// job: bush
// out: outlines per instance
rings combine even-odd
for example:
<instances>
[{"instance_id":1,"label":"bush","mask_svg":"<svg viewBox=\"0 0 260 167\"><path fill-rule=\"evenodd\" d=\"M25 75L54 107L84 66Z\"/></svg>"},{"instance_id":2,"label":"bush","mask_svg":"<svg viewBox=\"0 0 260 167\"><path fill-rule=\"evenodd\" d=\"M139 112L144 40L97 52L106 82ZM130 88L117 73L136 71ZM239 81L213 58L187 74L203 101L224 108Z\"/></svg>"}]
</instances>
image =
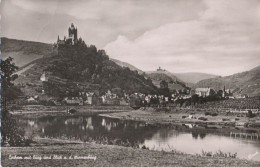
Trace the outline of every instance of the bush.
<instances>
[{"instance_id":1,"label":"bush","mask_svg":"<svg viewBox=\"0 0 260 167\"><path fill-rule=\"evenodd\" d=\"M205 112L205 116L206 116L211 114L209 112Z\"/></svg>"},{"instance_id":2,"label":"bush","mask_svg":"<svg viewBox=\"0 0 260 167\"><path fill-rule=\"evenodd\" d=\"M207 121L207 118L203 117L199 117L198 120Z\"/></svg>"},{"instance_id":3,"label":"bush","mask_svg":"<svg viewBox=\"0 0 260 167\"><path fill-rule=\"evenodd\" d=\"M2 146L6 145L15 146L28 146L31 142L30 140L26 140L24 136L24 132L22 129L18 128L18 126L15 119L13 118L11 114L7 113L2 115L1 138L1 144Z\"/></svg>"},{"instance_id":4,"label":"bush","mask_svg":"<svg viewBox=\"0 0 260 167\"><path fill-rule=\"evenodd\" d=\"M224 118L222 118L222 121L230 121L230 119Z\"/></svg>"},{"instance_id":5,"label":"bush","mask_svg":"<svg viewBox=\"0 0 260 167\"><path fill-rule=\"evenodd\" d=\"M217 116L219 114L217 113L212 113L211 116Z\"/></svg>"},{"instance_id":6,"label":"bush","mask_svg":"<svg viewBox=\"0 0 260 167\"><path fill-rule=\"evenodd\" d=\"M257 115L253 114L254 113L250 110L248 110L248 112L246 116L250 118L252 118L256 116Z\"/></svg>"},{"instance_id":7,"label":"bush","mask_svg":"<svg viewBox=\"0 0 260 167\"><path fill-rule=\"evenodd\" d=\"M209 115L212 116L217 116L218 114L219 113L215 113L205 112L205 116Z\"/></svg>"}]
</instances>

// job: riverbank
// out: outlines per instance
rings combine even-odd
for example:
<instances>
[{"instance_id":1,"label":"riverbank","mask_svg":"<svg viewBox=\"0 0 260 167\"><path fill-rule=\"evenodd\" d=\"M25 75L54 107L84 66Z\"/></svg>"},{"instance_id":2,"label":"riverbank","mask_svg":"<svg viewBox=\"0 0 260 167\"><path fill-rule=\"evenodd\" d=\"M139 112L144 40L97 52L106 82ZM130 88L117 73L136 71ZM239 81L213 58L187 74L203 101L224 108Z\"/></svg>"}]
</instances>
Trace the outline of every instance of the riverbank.
<instances>
[{"instance_id":1,"label":"riverbank","mask_svg":"<svg viewBox=\"0 0 260 167\"><path fill-rule=\"evenodd\" d=\"M93 114L106 113L112 113L123 112L133 110L128 106L54 106L34 105L24 105L22 106L18 106L10 108L10 113L14 115L21 116L28 118L36 118L46 116L63 116L67 114L67 109L75 109L77 112L72 115L78 116L89 115Z\"/></svg>"},{"instance_id":2,"label":"riverbank","mask_svg":"<svg viewBox=\"0 0 260 167\"><path fill-rule=\"evenodd\" d=\"M143 121L149 124L197 124L202 125L217 126L221 128L224 127L233 127L237 129L242 129L246 128L255 129L259 129L260 125L260 115L256 115L256 116L252 118L248 118L245 114L238 114L222 112L212 111L208 110L186 109L177 109L166 111L166 112L151 108L147 108L145 109L133 110L125 112L112 113L108 113L98 114L101 116L120 119L125 120L130 120Z\"/></svg>"},{"instance_id":3,"label":"riverbank","mask_svg":"<svg viewBox=\"0 0 260 167\"><path fill-rule=\"evenodd\" d=\"M174 166L178 167L180 166L184 167L199 166L226 166L237 167L239 166L244 167L249 166L256 167L260 165L260 163L251 161L237 159L235 158L225 158L207 157L196 155L192 155L175 152L166 152L152 151L145 149L141 149L111 145L103 145L92 143L70 142L72 141L47 139L38 138L32 147L2 147L2 166L62 166L66 167L75 166L141 166ZM22 157L27 157L35 155L35 158L40 157L47 157L56 155L57 158L62 155L63 159L53 159L53 158L46 160L31 159L29 160L9 159L10 154L13 158L14 155ZM80 157L81 159L64 159L64 157ZM96 157L96 160L90 159L82 159L85 157Z\"/></svg>"}]
</instances>

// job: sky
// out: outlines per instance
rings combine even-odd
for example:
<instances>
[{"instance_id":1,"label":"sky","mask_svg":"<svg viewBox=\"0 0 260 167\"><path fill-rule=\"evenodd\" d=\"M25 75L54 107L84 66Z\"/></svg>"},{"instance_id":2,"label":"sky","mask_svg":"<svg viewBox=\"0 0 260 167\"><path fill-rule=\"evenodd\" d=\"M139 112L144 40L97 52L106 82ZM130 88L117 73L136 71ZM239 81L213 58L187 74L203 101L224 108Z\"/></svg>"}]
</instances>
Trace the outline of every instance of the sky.
<instances>
[{"instance_id":1,"label":"sky","mask_svg":"<svg viewBox=\"0 0 260 167\"><path fill-rule=\"evenodd\" d=\"M131 64L144 71L155 71L159 66L171 72L177 73L192 72L201 72L225 76L240 72L246 71L260 65L260 0L2 0L0 8L1 20L1 36L10 38L51 43L56 42L58 34L60 37L67 36L67 30L72 22L78 29L78 36L82 37L87 44L92 44L96 45L98 49L105 49L109 57L117 59Z\"/></svg>"}]
</instances>

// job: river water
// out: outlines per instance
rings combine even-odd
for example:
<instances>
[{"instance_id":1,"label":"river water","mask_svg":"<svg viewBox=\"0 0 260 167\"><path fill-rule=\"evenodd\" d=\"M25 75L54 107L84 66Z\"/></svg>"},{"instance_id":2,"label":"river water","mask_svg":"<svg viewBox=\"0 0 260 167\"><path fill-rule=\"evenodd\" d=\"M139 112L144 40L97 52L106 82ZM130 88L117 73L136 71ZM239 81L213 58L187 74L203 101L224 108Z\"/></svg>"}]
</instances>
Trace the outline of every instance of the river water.
<instances>
[{"instance_id":1,"label":"river water","mask_svg":"<svg viewBox=\"0 0 260 167\"><path fill-rule=\"evenodd\" d=\"M20 126L23 127L27 135L34 135L34 136L87 141L94 141L98 140L106 144L119 144L142 147L148 148L151 150L159 150L170 151L174 150L191 154L201 154L202 150L205 151L214 153L220 150L227 153L229 152L233 154L236 153L238 158L250 159L253 160L260 161L260 132L252 130L248 131L240 131L235 129L231 130L221 128L200 126L197 125L187 124L166 126L148 125L144 122L131 121L121 120L94 115L92 116L63 116L61 117L47 116L36 119L20 119L19 122Z\"/></svg>"}]
</instances>

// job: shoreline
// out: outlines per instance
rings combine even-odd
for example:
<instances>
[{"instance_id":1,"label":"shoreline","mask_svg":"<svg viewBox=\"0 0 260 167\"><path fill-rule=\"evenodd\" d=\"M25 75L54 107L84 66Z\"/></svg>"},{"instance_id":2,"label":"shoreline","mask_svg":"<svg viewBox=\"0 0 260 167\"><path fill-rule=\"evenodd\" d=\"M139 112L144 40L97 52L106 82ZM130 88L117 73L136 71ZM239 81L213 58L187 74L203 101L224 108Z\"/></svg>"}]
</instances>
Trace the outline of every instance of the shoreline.
<instances>
[{"instance_id":1,"label":"shoreline","mask_svg":"<svg viewBox=\"0 0 260 167\"><path fill-rule=\"evenodd\" d=\"M80 116L97 114L102 113L112 113L129 111L132 109L128 106L53 106L35 105L26 105L22 106L18 106L14 109L12 109L9 113L15 116L20 116L28 118L35 118L45 116L65 116L70 114L67 114L67 108L72 108L76 110L77 112L71 115L76 116Z\"/></svg>"},{"instance_id":2,"label":"shoreline","mask_svg":"<svg viewBox=\"0 0 260 167\"><path fill-rule=\"evenodd\" d=\"M258 115L253 118L249 118L244 114L234 114L226 115L226 113L218 113L218 116L205 115L205 111L197 112L191 109L186 109L182 111L174 112L170 112L156 111L151 108L145 110L137 109L139 110L134 110L123 112L99 114L101 116L118 119L122 120L126 120L141 121L146 122L146 124L153 124L151 125L159 124L163 125L180 124L192 124L208 126L216 126L228 128L243 129L248 129L259 130L260 124L260 116ZM192 118L188 117L192 114ZM199 118L204 119L206 120L200 120Z\"/></svg>"},{"instance_id":3,"label":"shoreline","mask_svg":"<svg viewBox=\"0 0 260 167\"><path fill-rule=\"evenodd\" d=\"M109 118L115 119L137 121L145 122L146 124L155 125L164 125L185 124L191 124L209 127L212 127L218 129L223 128L241 130L254 130L260 132L260 114L253 118L248 118L245 113L243 114L231 113L227 114L226 112L217 112L219 114L217 116L205 115L206 112L216 113L216 111L205 110L197 109L181 109L171 108L171 110L166 112L162 110L158 111L154 108L150 108L134 110L128 106L53 106L32 105L28 105L24 106L19 106L14 110L9 113L17 117L21 116L24 118L37 118L45 116L67 116L71 114L66 114L66 109L69 107L76 109L78 111L70 116L82 116L97 115ZM197 118L203 118L207 120L200 120ZM192 118L188 117L192 114Z\"/></svg>"}]
</instances>

